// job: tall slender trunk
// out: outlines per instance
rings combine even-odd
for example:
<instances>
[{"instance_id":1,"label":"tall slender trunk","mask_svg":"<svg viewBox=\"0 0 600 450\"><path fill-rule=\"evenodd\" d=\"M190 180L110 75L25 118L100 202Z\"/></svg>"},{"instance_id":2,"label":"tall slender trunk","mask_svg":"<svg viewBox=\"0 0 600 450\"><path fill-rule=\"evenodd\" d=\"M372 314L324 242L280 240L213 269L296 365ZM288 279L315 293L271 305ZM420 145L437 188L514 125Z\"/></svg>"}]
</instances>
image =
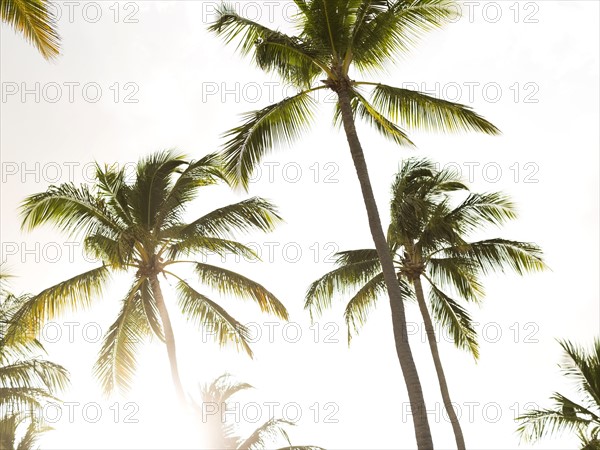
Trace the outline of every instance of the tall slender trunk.
<instances>
[{"instance_id":1,"label":"tall slender trunk","mask_svg":"<svg viewBox=\"0 0 600 450\"><path fill-rule=\"evenodd\" d=\"M423 450L433 449L433 444L422 389L408 340L404 305L402 295L389 249L382 226L369 177L368 171L361 144L358 137L354 122L348 85L344 83L337 90L344 128L360 185L368 217L371 234L381 263L390 301L392 320L396 349L407 389L412 413L418 449Z\"/></svg>"},{"instance_id":2,"label":"tall slender trunk","mask_svg":"<svg viewBox=\"0 0 600 450\"><path fill-rule=\"evenodd\" d=\"M424 297L423 289L420 277L416 277L413 281L415 288L416 295L420 311L423 318L425 328L432 356L434 363L445 408L447 412L453 429L458 450L465 450L465 444L462 430L455 411L452 405L448 388L438 349L434 328Z\"/></svg>"},{"instance_id":3,"label":"tall slender trunk","mask_svg":"<svg viewBox=\"0 0 600 450\"><path fill-rule=\"evenodd\" d=\"M153 295L155 299L161 320L163 328L168 357L169 359L172 378L177 395L180 401L185 405L185 397L180 378L178 369L174 334L171 323L157 275L153 275L149 279Z\"/></svg>"}]
</instances>

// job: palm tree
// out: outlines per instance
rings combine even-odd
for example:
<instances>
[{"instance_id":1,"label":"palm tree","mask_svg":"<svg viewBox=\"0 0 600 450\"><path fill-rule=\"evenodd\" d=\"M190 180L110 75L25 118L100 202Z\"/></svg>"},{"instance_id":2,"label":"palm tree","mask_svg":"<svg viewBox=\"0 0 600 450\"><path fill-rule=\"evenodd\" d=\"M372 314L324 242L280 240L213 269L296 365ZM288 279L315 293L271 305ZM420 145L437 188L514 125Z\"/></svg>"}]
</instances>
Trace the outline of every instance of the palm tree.
<instances>
[{"instance_id":1,"label":"palm tree","mask_svg":"<svg viewBox=\"0 0 600 450\"><path fill-rule=\"evenodd\" d=\"M379 216L361 144L355 126L356 115L399 145L413 145L406 133L395 121L411 128L450 131L478 131L490 134L500 133L497 128L466 106L442 100L414 91L366 81L356 81L351 77L354 70L370 73L383 68L397 53L407 51L423 33L442 25L455 15L457 9L453 0L294 0L299 10L297 17L298 35L291 36L269 28L237 14L233 6L223 5L210 29L229 42L238 40L242 55L251 54L258 67L266 71L278 74L284 81L298 87L298 93L279 102L247 114L244 123L226 133L227 141L222 154L227 176L246 188L253 169L268 151L281 144L289 144L308 130L312 122L316 105L313 94L321 90L332 90L338 98L333 121L343 125L361 188L373 240L382 265L390 302L395 342L412 409L418 448L433 448L421 386L408 341L402 292L396 280L394 269ZM367 100L366 90L370 90L371 100Z\"/></svg>"},{"instance_id":2,"label":"palm tree","mask_svg":"<svg viewBox=\"0 0 600 450\"><path fill-rule=\"evenodd\" d=\"M49 427L41 425L33 418L27 415L13 414L0 418L0 450L32 450L37 449L36 444L42 433L50 430ZM22 425L27 427L22 437L18 440L17 438Z\"/></svg>"},{"instance_id":3,"label":"palm tree","mask_svg":"<svg viewBox=\"0 0 600 450\"><path fill-rule=\"evenodd\" d=\"M62 366L40 358L36 354L43 353L44 349L40 342L35 339L31 333L14 332L20 326L15 322L20 310L30 299L29 295L16 296L6 291L6 280L11 276L0 268L0 417L8 417L16 414L19 418L21 412L29 410L39 410L44 402L50 400L55 400L54 393L65 388L68 383L68 372Z\"/></svg>"},{"instance_id":4,"label":"palm tree","mask_svg":"<svg viewBox=\"0 0 600 450\"><path fill-rule=\"evenodd\" d=\"M30 230L44 224L52 224L62 231L83 239L85 249L96 258L103 261L101 265L48 288L31 299L21 317L23 323L40 322L90 305L94 296L100 295L112 272L132 272L133 279L116 320L108 329L94 370L107 394L118 388L123 391L129 388L136 366L136 345L146 336L154 336L165 342L175 389L182 402L184 397L177 364L175 341L170 318L164 299L159 276L171 277L177 281L178 305L184 316L195 323L213 328L215 339L222 345L232 343L252 356L248 341L248 330L217 303L195 289L183 278L172 271L175 265L188 264L204 285L225 294L254 301L262 311L287 320L289 314L281 302L263 286L235 272L194 259L186 259L211 252L223 255L230 253L252 258L257 256L252 250L232 239L234 233L254 230L269 231L281 220L272 204L260 198L252 198L214 210L190 222L184 221L183 215L188 204L197 197L200 188L215 184L222 178L213 156L209 155L197 161L187 162L183 156L171 151L161 151L138 161L134 180L128 181L123 169L97 166L96 181L93 187L65 184L49 187L47 191L29 196L22 204L23 229Z\"/></svg>"},{"instance_id":5,"label":"palm tree","mask_svg":"<svg viewBox=\"0 0 600 450\"><path fill-rule=\"evenodd\" d=\"M547 436L567 431L576 433L581 441L581 450L600 450L600 338L595 338L591 352L566 340L559 342L565 352L566 362L560 366L564 375L577 384L577 392L581 395L579 403L574 401L559 393L554 393L551 399L554 403L550 409L533 410L516 419L522 423L517 430L522 439L529 442L535 442Z\"/></svg>"},{"instance_id":6,"label":"palm tree","mask_svg":"<svg viewBox=\"0 0 600 450\"><path fill-rule=\"evenodd\" d=\"M282 437L288 445L277 450L324 450L319 447L313 446L298 446L292 445L284 426L293 426L294 422L282 419L271 418L257 428L247 437L241 436L235 423L228 422L222 413L231 409L228 403L231 397L239 392L253 387L248 384L233 381L228 373L216 378L210 385L204 386L201 390L201 398L204 405L211 405L210 415L201 405L194 404L196 412L201 418L201 424L200 428L205 442L206 448L222 450L258 450L267 448L268 443L273 443L268 448L276 448L272 446Z\"/></svg>"},{"instance_id":7,"label":"palm tree","mask_svg":"<svg viewBox=\"0 0 600 450\"><path fill-rule=\"evenodd\" d=\"M55 19L49 8L50 0L2 0L0 4L0 19L12 27L15 31L20 33L31 43L35 46L45 59L49 60L56 58L59 54L60 38L56 29Z\"/></svg>"},{"instance_id":8,"label":"palm tree","mask_svg":"<svg viewBox=\"0 0 600 450\"><path fill-rule=\"evenodd\" d=\"M479 302L484 294L479 275L510 267L520 274L545 268L540 249L534 244L505 240L500 238L469 242L468 235L490 224L499 225L515 217L514 206L507 197L499 193L481 194L472 193L454 207L451 193L469 190L451 170L438 171L433 163L427 160L408 159L402 166L392 187L391 215L392 221L388 233L389 251L394 261L396 276L406 299L416 299L426 330L444 404L453 428L458 449L465 449L464 437L452 404L438 349L432 318L425 299L422 278L429 284L429 304L434 318L449 330L456 346L472 353L476 359L479 354L476 332L470 316L464 307L450 296L450 292L467 301ZM337 255L337 268L314 282L307 291L305 307L313 314L318 314L330 305L335 294L354 292L343 315L348 326L348 338L362 326L381 293L385 292L385 283L376 249L344 251Z\"/></svg>"}]
</instances>

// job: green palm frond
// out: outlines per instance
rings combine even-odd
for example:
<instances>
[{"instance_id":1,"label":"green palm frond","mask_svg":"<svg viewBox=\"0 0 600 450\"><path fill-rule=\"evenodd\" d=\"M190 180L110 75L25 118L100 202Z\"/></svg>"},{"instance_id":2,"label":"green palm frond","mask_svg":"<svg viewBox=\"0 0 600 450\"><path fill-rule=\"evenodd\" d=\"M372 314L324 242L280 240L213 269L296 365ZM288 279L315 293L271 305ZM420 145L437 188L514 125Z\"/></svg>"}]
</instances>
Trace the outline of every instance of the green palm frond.
<instances>
[{"instance_id":1,"label":"green palm frond","mask_svg":"<svg viewBox=\"0 0 600 450\"><path fill-rule=\"evenodd\" d=\"M381 265L376 252L369 250L357 250L338 254L336 263L338 267L321 277L310 285L305 296L305 304L304 308L309 310L312 319L316 316L321 315L323 311L331 305L333 298L336 294L344 295L350 293L355 287L363 285L372 279L373 277L381 272Z\"/></svg>"},{"instance_id":2,"label":"green palm frond","mask_svg":"<svg viewBox=\"0 0 600 450\"><path fill-rule=\"evenodd\" d=\"M222 347L231 343L235 345L238 350L244 350L251 358L253 354L248 341L249 335L249 330L231 316L219 305L205 296L199 293L183 280L178 283L177 287L179 294L179 305L182 312L185 316L198 325L204 327L207 332L209 332Z\"/></svg>"},{"instance_id":3,"label":"green palm frond","mask_svg":"<svg viewBox=\"0 0 600 450\"><path fill-rule=\"evenodd\" d=\"M68 371L60 365L47 361L39 359L27 359L29 360L18 361L12 364L0 366L0 386L10 388L17 388L21 386L39 386L50 392L64 389L68 385L69 379Z\"/></svg>"},{"instance_id":4,"label":"green palm frond","mask_svg":"<svg viewBox=\"0 0 600 450\"><path fill-rule=\"evenodd\" d=\"M365 99L362 95L355 91L354 91L353 106L356 111L356 115L372 126L381 134L385 137L395 142L396 144L410 147L414 147L414 143L410 139L406 133L398 126L386 117Z\"/></svg>"},{"instance_id":5,"label":"green palm frond","mask_svg":"<svg viewBox=\"0 0 600 450\"><path fill-rule=\"evenodd\" d=\"M216 184L220 181L226 181L220 167L220 158L214 154L209 154L197 161L188 162L183 171L179 170L176 171L177 177L168 190L162 201L157 213L154 230L155 233L171 224L177 224L181 222L181 216L190 202L196 198L199 192L198 188Z\"/></svg>"},{"instance_id":6,"label":"green palm frond","mask_svg":"<svg viewBox=\"0 0 600 450\"><path fill-rule=\"evenodd\" d=\"M100 382L105 394L109 394L118 389L124 392L130 389L137 365L136 354L137 348L150 331L145 315L139 290L145 280L136 281L123 301L121 310L115 322L111 325L106 334L97 361L94 366L94 374Z\"/></svg>"},{"instance_id":7,"label":"green palm frond","mask_svg":"<svg viewBox=\"0 0 600 450\"><path fill-rule=\"evenodd\" d=\"M160 228L161 223L159 219L163 220L166 212L163 208L164 203L169 200L169 195L172 191L175 177L187 169L189 165L185 160L185 156L173 150L164 150L152 154L138 161L135 180L128 193L127 198L132 215L139 226L148 233L155 231Z\"/></svg>"},{"instance_id":8,"label":"green palm frond","mask_svg":"<svg viewBox=\"0 0 600 450\"><path fill-rule=\"evenodd\" d=\"M600 410L600 339L594 339L591 351L587 351L583 348L576 345L569 341L563 340L559 342L567 357L567 361L560 366L565 375L577 383L579 393L590 399L589 404Z\"/></svg>"},{"instance_id":9,"label":"green palm frond","mask_svg":"<svg viewBox=\"0 0 600 450\"><path fill-rule=\"evenodd\" d=\"M222 153L224 170L226 175L232 184L241 184L246 190L254 168L266 153L275 147L283 145L289 145L308 130L308 127L312 121L315 102L310 95L312 91L323 88L315 88L307 90L257 111L250 112L245 114L243 124L225 133L226 142Z\"/></svg>"},{"instance_id":10,"label":"green palm frond","mask_svg":"<svg viewBox=\"0 0 600 450\"><path fill-rule=\"evenodd\" d=\"M261 285L239 274L229 270L215 266L197 262L194 266L195 271L201 282L221 293L243 299L249 298L257 303L262 312L272 314L281 319L288 320L288 313L286 309L283 305L274 295Z\"/></svg>"},{"instance_id":11,"label":"green palm frond","mask_svg":"<svg viewBox=\"0 0 600 450\"><path fill-rule=\"evenodd\" d=\"M450 287L460 295L460 297L468 301L480 302L484 295L484 288L479 280L478 265L476 261L468 257L469 255L460 254L460 255L443 258L429 258L427 267L429 275L434 283L437 285Z\"/></svg>"},{"instance_id":12,"label":"green palm frond","mask_svg":"<svg viewBox=\"0 0 600 450\"><path fill-rule=\"evenodd\" d=\"M582 406L557 393L551 396L555 403L555 409L545 409L528 411L523 415L517 418L518 421L522 422L517 431L520 435L522 440L526 442L534 442L549 436L570 432L582 433L590 424L600 425L600 418Z\"/></svg>"},{"instance_id":13,"label":"green palm frond","mask_svg":"<svg viewBox=\"0 0 600 450\"><path fill-rule=\"evenodd\" d=\"M456 16L456 2L449 0L418 0L410 1L399 0L386 2L370 1L365 2L369 11L356 31L353 39L352 54L352 60L357 67L365 72L380 69L398 53L404 53L412 49L420 38L426 33L443 25ZM374 7L368 4L373 3Z\"/></svg>"},{"instance_id":14,"label":"green palm frond","mask_svg":"<svg viewBox=\"0 0 600 450\"><path fill-rule=\"evenodd\" d=\"M373 94L373 104L393 121L409 128L448 132L471 131L481 132L492 135L501 133L495 126L467 106L436 98L416 91L376 83Z\"/></svg>"},{"instance_id":15,"label":"green palm frond","mask_svg":"<svg viewBox=\"0 0 600 450\"><path fill-rule=\"evenodd\" d=\"M21 33L25 38L29 42L35 46L45 59L50 60L55 58L59 55L60 49L60 38L56 26L56 19L49 8L50 1L46 0L3 0L0 5L0 18L17 32Z\"/></svg>"},{"instance_id":16,"label":"green palm frond","mask_svg":"<svg viewBox=\"0 0 600 450\"><path fill-rule=\"evenodd\" d=\"M168 248L168 258L175 261L178 257L196 254L208 255L215 254L224 257L228 255L233 255L242 257L247 260L254 261L260 260L259 255L252 249L247 246L236 241L203 236L203 235L196 234L191 235L180 241L175 243Z\"/></svg>"},{"instance_id":17,"label":"green palm frond","mask_svg":"<svg viewBox=\"0 0 600 450\"><path fill-rule=\"evenodd\" d=\"M344 313L344 317L348 330L348 343L350 344L352 333L358 334L359 330L366 323L369 312L375 308L377 299L386 292L387 286L383 277L383 273L379 273L363 285L350 300L347 305ZM414 299L414 292L408 284L398 276L398 279L404 300L409 300Z\"/></svg>"},{"instance_id":18,"label":"green palm frond","mask_svg":"<svg viewBox=\"0 0 600 450\"><path fill-rule=\"evenodd\" d=\"M226 43L238 40L238 50L244 55L253 54L254 60L258 67L265 71L278 73L283 79L299 87L309 87L311 83L320 73L328 71L326 64L320 60L322 53L315 47L298 37L290 36L278 31L271 29L239 15L232 5L222 4L217 12L218 18L208 29L223 37Z\"/></svg>"},{"instance_id":19,"label":"green palm frond","mask_svg":"<svg viewBox=\"0 0 600 450\"><path fill-rule=\"evenodd\" d=\"M535 244L526 242L513 241L502 239L490 239L469 243L465 246L453 247L443 250L444 254L449 255L452 259L457 258L461 259L466 258L479 266L484 273L488 273L496 271L504 272L508 268L514 270L517 274L522 275L526 273L545 270L547 267L542 258L542 252L539 246Z\"/></svg>"},{"instance_id":20,"label":"green palm frond","mask_svg":"<svg viewBox=\"0 0 600 450\"><path fill-rule=\"evenodd\" d=\"M477 333L474 327L473 321L467 311L454 300L447 295L429 280L430 284L430 303L434 318L440 324L448 329L453 339L455 345L459 348L469 351L475 359L479 359L479 345L477 341Z\"/></svg>"},{"instance_id":21,"label":"green palm frond","mask_svg":"<svg viewBox=\"0 0 600 450\"><path fill-rule=\"evenodd\" d=\"M190 223L181 229L176 231L175 236L185 238L199 234L203 236L230 237L237 232L246 233L252 231L259 231L268 232L273 231L276 225L283 221L279 214L275 205L265 199L258 197L254 197L246 200L219 208L209 213Z\"/></svg>"},{"instance_id":22,"label":"green palm frond","mask_svg":"<svg viewBox=\"0 0 600 450\"><path fill-rule=\"evenodd\" d=\"M500 226L507 222L516 218L516 208L509 196L500 192L494 192L492 193L480 194L472 193L457 207L449 211L444 220L455 227L458 232L465 234L478 229L487 224Z\"/></svg>"},{"instance_id":23,"label":"green palm frond","mask_svg":"<svg viewBox=\"0 0 600 450\"><path fill-rule=\"evenodd\" d=\"M47 191L29 196L21 203L20 212L22 219L22 229L31 230L45 224L50 224L55 226L61 231L66 233L70 236L88 234L102 230L108 233L118 234L122 230L114 219L104 202L94 196L86 185L77 188L74 184L63 184L59 186L50 186Z\"/></svg>"},{"instance_id":24,"label":"green palm frond","mask_svg":"<svg viewBox=\"0 0 600 450\"><path fill-rule=\"evenodd\" d=\"M109 266L101 266L73 277L44 290L25 301L15 317L16 321L13 327L20 328L27 332L38 329L43 323L67 312L89 307L94 296L101 294L104 286L110 276Z\"/></svg>"}]
</instances>

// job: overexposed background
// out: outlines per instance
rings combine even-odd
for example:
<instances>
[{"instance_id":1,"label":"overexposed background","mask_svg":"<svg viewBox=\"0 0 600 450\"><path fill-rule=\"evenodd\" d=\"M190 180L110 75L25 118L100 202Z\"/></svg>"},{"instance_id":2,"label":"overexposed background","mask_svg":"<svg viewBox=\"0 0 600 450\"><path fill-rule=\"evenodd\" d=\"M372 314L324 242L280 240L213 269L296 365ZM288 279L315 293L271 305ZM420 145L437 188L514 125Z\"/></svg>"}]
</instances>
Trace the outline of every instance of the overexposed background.
<instances>
[{"instance_id":1,"label":"overexposed background","mask_svg":"<svg viewBox=\"0 0 600 450\"><path fill-rule=\"evenodd\" d=\"M546 406L552 392L574 393L556 366L561 358L557 337L588 345L599 332L598 243L599 4L593 1L469 2L460 21L427 36L418 48L378 78L390 84L412 87L470 105L502 129L503 136L412 134L419 150L398 149L364 126L359 127L384 225L388 223L389 186L402 158L418 155L460 167L475 191L508 191L519 206L520 218L499 232L490 229L490 235L540 243L552 271L523 278L511 275L489 277L485 282L488 294L482 309L470 308L481 330L481 359L477 364L442 337L441 351L453 400L459 405L467 446L480 449L518 448L514 417L533 405ZM292 91L258 70L206 30L217 2L210 1L57 2L63 56L49 64L30 45L3 24L1 32L1 65L0 144L2 164L1 213L2 260L19 277L11 283L14 292L35 292L95 265L81 254L81 247L49 228L23 235L16 209L24 196L46 189L49 184L90 179L90 162L129 164L152 151L174 147L196 158L220 148L220 133L239 124L240 113L263 107ZM258 244L264 262L253 263L227 258L226 265L263 283L284 302L302 333L295 343L296 325L285 328L246 303L223 298L221 302L241 323L256 323L262 335L254 346L255 359L221 348L177 315L172 289L165 289L174 323L183 382L190 393L226 371L258 388L239 397L241 416L253 420L255 412L242 408L247 401L260 404L259 424L269 418L268 402L277 402L272 413L292 419L302 413L291 434L294 444L312 444L331 449L414 448L414 437L404 384L395 352L386 298L348 349L341 300L313 328L302 306L308 284L333 267L328 257L336 250L372 247L359 189L344 136L331 127L332 98L325 98L313 130L292 148L268 155L248 195L264 196L278 204L286 223L269 235L240 236L241 242ZM103 399L91 370L100 345L95 333L106 331L117 313L129 279L118 277L92 309L46 326L44 338L50 358L71 370L72 387L60 397L73 405L45 411L55 430L43 438L42 449L198 448L195 425L176 405L165 349L156 343L143 346L135 387L127 398ZM435 443L440 450L455 447L451 427L444 414L431 359L415 304L407 307L414 352L428 405ZM272 26L290 30L291 2L237 2L242 12ZM248 196L222 187L209 188L189 211L190 218ZM577 442L568 436L527 448L572 449Z\"/></svg>"}]
</instances>

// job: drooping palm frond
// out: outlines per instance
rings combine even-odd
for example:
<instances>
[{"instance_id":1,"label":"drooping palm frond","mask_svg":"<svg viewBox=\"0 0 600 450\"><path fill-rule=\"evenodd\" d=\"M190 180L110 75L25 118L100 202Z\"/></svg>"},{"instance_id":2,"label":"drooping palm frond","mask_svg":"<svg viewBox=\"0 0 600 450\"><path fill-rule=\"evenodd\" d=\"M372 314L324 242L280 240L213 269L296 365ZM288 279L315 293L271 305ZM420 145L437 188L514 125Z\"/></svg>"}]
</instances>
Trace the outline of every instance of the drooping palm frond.
<instances>
[{"instance_id":1,"label":"drooping palm frond","mask_svg":"<svg viewBox=\"0 0 600 450\"><path fill-rule=\"evenodd\" d=\"M380 84L375 84L373 95L373 104L393 121L412 129L418 129L449 132L472 131L495 135L500 133L497 127L492 124L467 106L430 96L417 91Z\"/></svg>"},{"instance_id":2,"label":"drooping palm frond","mask_svg":"<svg viewBox=\"0 0 600 450\"><path fill-rule=\"evenodd\" d=\"M109 395L117 389L125 392L130 389L137 365L136 354L138 346L149 333L150 329L146 320L140 290L145 280L139 278L133 285L123 301L121 310L116 320L110 327L105 335L103 344L94 367L94 374L99 380L105 394Z\"/></svg>"},{"instance_id":3,"label":"drooping palm frond","mask_svg":"<svg viewBox=\"0 0 600 450\"><path fill-rule=\"evenodd\" d=\"M238 350L244 350L250 357L254 357L248 341L249 337L249 330L230 315L219 305L194 289L182 279L178 284L177 288L179 293L179 305L183 314L189 319L205 329L208 335L213 336L218 343L222 347L228 344L234 344Z\"/></svg>"},{"instance_id":4,"label":"drooping palm frond","mask_svg":"<svg viewBox=\"0 0 600 450\"><path fill-rule=\"evenodd\" d=\"M363 285L349 301L344 312L344 317L348 330L348 343L350 343L353 331L356 335L362 326L366 323L369 312L375 308L377 299L388 289L383 277L383 273L379 273ZM408 284L398 275L398 280L405 302L414 299L414 292Z\"/></svg>"},{"instance_id":5,"label":"drooping palm frond","mask_svg":"<svg viewBox=\"0 0 600 450\"><path fill-rule=\"evenodd\" d=\"M469 351L475 359L479 359L479 345L477 339L477 333L472 320L468 312L456 301L451 298L442 291L430 281L430 303L434 318L438 323L447 328L451 335L455 345L459 348Z\"/></svg>"},{"instance_id":6,"label":"drooping palm frond","mask_svg":"<svg viewBox=\"0 0 600 450\"><path fill-rule=\"evenodd\" d=\"M60 49L60 38L56 26L56 19L51 11L49 7L51 1L45 0L3 0L0 4L0 18L17 32L21 33L27 40L35 46L45 59L50 60L55 58L59 55Z\"/></svg>"},{"instance_id":7,"label":"drooping palm frond","mask_svg":"<svg viewBox=\"0 0 600 450\"><path fill-rule=\"evenodd\" d=\"M5 290L3 285L0 295L0 417L8 419L14 414L19 418L18 426L22 418L20 414L29 411L39 410L48 400L56 400L54 394L66 387L69 381L69 375L66 369L59 365L43 359L39 355L45 352L44 348L36 338L36 330L31 330L20 322L22 310L31 297L27 295L16 296ZM36 424L36 429L27 429L21 440L20 448L26 448L29 443L33 445L36 435L35 430L42 430ZM2 279L6 279L7 274L2 267Z\"/></svg>"},{"instance_id":8,"label":"drooping palm frond","mask_svg":"<svg viewBox=\"0 0 600 450\"><path fill-rule=\"evenodd\" d=\"M354 97L353 106L356 111L356 115L372 126L381 134L385 137L392 140L397 144L403 146L414 147L414 143L410 139L406 133L397 125L389 119L366 100L362 95L355 91L353 93Z\"/></svg>"},{"instance_id":9,"label":"drooping palm frond","mask_svg":"<svg viewBox=\"0 0 600 450\"><path fill-rule=\"evenodd\" d=\"M309 310L312 319L316 316L321 315L323 311L331 305L333 297L337 294L345 295L353 290L356 286L361 286L370 281L373 277L381 272L381 265L376 250L358 250L342 252L337 254L336 264L338 267L321 277L310 285L305 296L305 309Z\"/></svg>"},{"instance_id":10,"label":"drooping palm frond","mask_svg":"<svg viewBox=\"0 0 600 450\"><path fill-rule=\"evenodd\" d=\"M52 430L52 428L43 423L31 414L19 413L3 415L0 419L0 450L35 450L40 449L36 445L42 434L48 431ZM25 427L25 433L21 432L23 427Z\"/></svg>"},{"instance_id":11,"label":"drooping palm frond","mask_svg":"<svg viewBox=\"0 0 600 450\"><path fill-rule=\"evenodd\" d=\"M257 111L244 114L243 124L225 133L226 142L222 152L224 172L232 184L240 184L247 189L253 171L264 155L272 149L281 145L289 145L307 131L309 125L312 121L315 103L310 94L315 90L324 88L315 88L307 90Z\"/></svg>"},{"instance_id":12,"label":"drooping palm frond","mask_svg":"<svg viewBox=\"0 0 600 450\"><path fill-rule=\"evenodd\" d=\"M284 320L288 320L288 312L284 306L274 295L261 285L235 272L216 266L197 262L194 265L194 269L201 282L210 287L223 294L231 295L241 299L251 299L257 303L262 312L270 313Z\"/></svg>"},{"instance_id":13,"label":"drooping palm frond","mask_svg":"<svg viewBox=\"0 0 600 450\"><path fill-rule=\"evenodd\" d=\"M479 279L479 266L476 260L471 259L466 255L460 254L460 255L443 258L429 258L427 267L428 273L433 282L437 285L445 287L450 287L464 299L468 301L480 302L484 295L484 288Z\"/></svg>"}]
</instances>

